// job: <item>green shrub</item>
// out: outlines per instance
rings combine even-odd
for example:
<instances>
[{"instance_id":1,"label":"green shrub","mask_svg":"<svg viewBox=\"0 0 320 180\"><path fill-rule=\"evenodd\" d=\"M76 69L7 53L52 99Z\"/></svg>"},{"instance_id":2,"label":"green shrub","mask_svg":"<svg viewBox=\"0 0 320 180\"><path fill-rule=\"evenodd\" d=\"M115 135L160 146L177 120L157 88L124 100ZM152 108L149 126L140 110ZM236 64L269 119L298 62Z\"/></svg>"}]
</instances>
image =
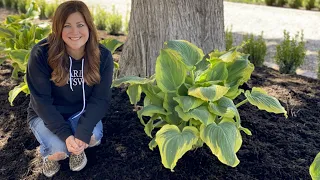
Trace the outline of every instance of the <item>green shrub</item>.
<instances>
[{"instance_id":1,"label":"green shrub","mask_svg":"<svg viewBox=\"0 0 320 180\"><path fill-rule=\"evenodd\" d=\"M46 4L45 9L45 17L49 19L50 19L52 18L57 7L58 6L57 3L49 3L51 4Z\"/></svg>"},{"instance_id":2,"label":"green shrub","mask_svg":"<svg viewBox=\"0 0 320 180\"><path fill-rule=\"evenodd\" d=\"M94 21L97 29L100 30L105 30L106 28L107 12L104 10L106 9L104 9L99 6L98 6L95 13L94 17Z\"/></svg>"},{"instance_id":3,"label":"green shrub","mask_svg":"<svg viewBox=\"0 0 320 180\"><path fill-rule=\"evenodd\" d=\"M263 64L267 49L265 41L263 38L263 32L261 32L261 36L260 34L257 39L255 39L253 34L247 35L249 34L244 35L244 41L246 41L246 44L243 46L242 51L244 53L249 54L249 58L250 62L254 64L256 66L261 67Z\"/></svg>"},{"instance_id":4,"label":"green shrub","mask_svg":"<svg viewBox=\"0 0 320 180\"><path fill-rule=\"evenodd\" d=\"M287 2L287 0L276 0L276 6L283 7Z\"/></svg>"},{"instance_id":5,"label":"green shrub","mask_svg":"<svg viewBox=\"0 0 320 180\"><path fill-rule=\"evenodd\" d=\"M11 7L12 2L11 4L12 1L10 0L2 0L3 5L6 9L10 9Z\"/></svg>"},{"instance_id":6,"label":"green shrub","mask_svg":"<svg viewBox=\"0 0 320 180\"><path fill-rule=\"evenodd\" d=\"M275 1L276 0L265 0L265 4L269 6L270 6L274 5Z\"/></svg>"},{"instance_id":7,"label":"green shrub","mask_svg":"<svg viewBox=\"0 0 320 180\"><path fill-rule=\"evenodd\" d=\"M17 4L18 8L18 12L21 14L22 12L24 15L27 11L27 7L29 6L30 2L30 0L18 0Z\"/></svg>"},{"instance_id":8,"label":"green shrub","mask_svg":"<svg viewBox=\"0 0 320 180\"><path fill-rule=\"evenodd\" d=\"M40 14L39 17L40 19L44 19L48 18L46 16L45 10L46 11L47 4L46 0L37 0L36 2L40 10ZM49 16L50 14L52 18L53 13L52 15L50 11L49 13ZM53 10L49 10L51 11Z\"/></svg>"},{"instance_id":9,"label":"green shrub","mask_svg":"<svg viewBox=\"0 0 320 180\"><path fill-rule=\"evenodd\" d=\"M268 95L266 91L261 88L254 87L250 90L241 89L241 85L249 80L254 68L253 64L248 61L248 56L242 53L237 52L237 47L227 52L213 51L206 55L195 45L183 40L172 40L164 43L164 47L160 52L155 64L155 74L148 78L143 78L135 76L129 76L117 79L113 82L112 86L117 87L125 84L129 84L127 91L131 104L133 104L141 123L144 127L144 131L150 138L149 148L152 150L158 146L163 166L173 171L179 159L187 152L207 145L208 147L221 163L233 167L239 165L239 160L236 154L242 144L242 136L241 131L248 135L252 135L250 130L242 126L238 107L248 102L262 110L275 113L283 113L287 118L287 112L276 98ZM143 106L136 106L141 99L141 93L145 94L143 102ZM234 101L241 93L245 99L237 99L239 103L234 103ZM250 107L245 110L250 112Z\"/></svg>"},{"instance_id":10,"label":"green shrub","mask_svg":"<svg viewBox=\"0 0 320 180\"><path fill-rule=\"evenodd\" d=\"M226 50L228 50L232 48L233 44L233 38L232 29L232 25L229 30L229 28L226 28L225 33L225 38Z\"/></svg>"},{"instance_id":11,"label":"green shrub","mask_svg":"<svg viewBox=\"0 0 320 180\"><path fill-rule=\"evenodd\" d=\"M318 76L318 79L320 79L320 49L318 52L318 74L317 72Z\"/></svg>"},{"instance_id":12,"label":"green shrub","mask_svg":"<svg viewBox=\"0 0 320 180\"><path fill-rule=\"evenodd\" d=\"M303 64L306 53L305 47L305 43L303 40L303 32L299 33L299 32L296 34L295 38L290 39L290 36L288 32L284 31L284 39L282 43L278 45L277 44L276 51L275 60L276 62L279 66L280 73L290 74L294 74L296 70L299 66ZM298 42L299 37L300 41Z\"/></svg>"},{"instance_id":13,"label":"green shrub","mask_svg":"<svg viewBox=\"0 0 320 180\"><path fill-rule=\"evenodd\" d=\"M291 8L297 8L302 7L302 0L288 0L288 3Z\"/></svg>"},{"instance_id":14,"label":"green shrub","mask_svg":"<svg viewBox=\"0 0 320 180\"><path fill-rule=\"evenodd\" d=\"M129 7L127 4L127 8L126 15L124 25L124 30L125 34L128 34L129 32L129 21L130 17L129 19L130 15L130 12Z\"/></svg>"},{"instance_id":15,"label":"green shrub","mask_svg":"<svg viewBox=\"0 0 320 180\"><path fill-rule=\"evenodd\" d=\"M13 10L17 12L18 12L18 0L11 0L11 10Z\"/></svg>"},{"instance_id":16,"label":"green shrub","mask_svg":"<svg viewBox=\"0 0 320 180\"><path fill-rule=\"evenodd\" d=\"M304 0L303 3L304 7L308 10L310 10L314 8L315 8L315 0Z\"/></svg>"},{"instance_id":17,"label":"green shrub","mask_svg":"<svg viewBox=\"0 0 320 180\"><path fill-rule=\"evenodd\" d=\"M115 10L115 6L113 4L112 8L112 12L110 13L106 13L108 14L106 22L107 27L106 28L108 33L112 35L118 35L122 28L122 15Z\"/></svg>"}]
</instances>

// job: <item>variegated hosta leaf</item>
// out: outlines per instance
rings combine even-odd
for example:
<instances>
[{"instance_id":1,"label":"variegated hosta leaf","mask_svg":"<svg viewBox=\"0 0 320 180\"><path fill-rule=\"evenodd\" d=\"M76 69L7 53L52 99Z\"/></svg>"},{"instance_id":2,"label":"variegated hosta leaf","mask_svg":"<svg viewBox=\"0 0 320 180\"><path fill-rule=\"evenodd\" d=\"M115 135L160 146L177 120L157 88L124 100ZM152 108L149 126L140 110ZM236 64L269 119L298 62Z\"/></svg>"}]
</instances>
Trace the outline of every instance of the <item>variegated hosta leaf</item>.
<instances>
[{"instance_id":1,"label":"variegated hosta leaf","mask_svg":"<svg viewBox=\"0 0 320 180\"><path fill-rule=\"evenodd\" d=\"M222 122L218 124L218 125L214 123L209 124L208 126L202 125L201 124L200 131L200 136L203 141L208 145L214 155L216 155L219 160L223 163L232 167L234 167L238 165L239 164L239 160L236 155L236 153L239 149L241 145L242 139L238 129L236 127L234 123L230 122Z\"/></svg>"},{"instance_id":2,"label":"variegated hosta leaf","mask_svg":"<svg viewBox=\"0 0 320 180\"><path fill-rule=\"evenodd\" d=\"M164 111L166 110L161 107L160 107L153 105L150 105L143 107L143 109L142 109L137 112L138 116L143 123L144 121L142 120L142 116L147 116L151 117L155 115L156 114L158 114L167 115L171 113Z\"/></svg>"},{"instance_id":3,"label":"variegated hosta leaf","mask_svg":"<svg viewBox=\"0 0 320 180\"><path fill-rule=\"evenodd\" d=\"M226 63L225 63L221 61L219 62L212 63L212 67L211 67L203 72L203 73L196 77L195 81L198 82L216 81L222 81L222 82L226 80L228 76L228 71L226 67Z\"/></svg>"},{"instance_id":4,"label":"variegated hosta leaf","mask_svg":"<svg viewBox=\"0 0 320 180\"><path fill-rule=\"evenodd\" d=\"M136 84L134 85L130 85L127 90L128 91L126 91L129 97L130 101L130 103L136 105L138 101L139 103L141 96L141 94L142 90L140 85Z\"/></svg>"},{"instance_id":5,"label":"variegated hosta leaf","mask_svg":"<svg viewBox=\"0 0 320 180\"><path fill-rule=\"evenodd\" d=\"M124 43L117 40L118 39L110 38L106 38L108 39L101 40L100 43L104 45L111 53L112 54L114 53L117 48L119 48L123 43L124 45Z\"/></svg>"},{"instance_id":6,"label":"variegated hosta leaf","mask_svg":"<svg viewBox=\"0 0 320 180\"><path fill-rule=\"evenodd\" d=\"M151 134L153 129L155 128L154 124L154 120L155 120L160 116L156 114L155 115L151 117L151 118L146 125L145 124L144 130L147 135L152 138L152 134Z\"/></svg>"},{"instance_id":7,"label":"variegated hosta leaf","mask_svg":"<svg viewBox=\"0 0 320 180\"><path fill-rule=\"evenodd\" d=\"M14 50L10 51L9 55L11 60L19 65L19 68L23 71L27 70L26 69L27 62L28 58L27 57L29 56L30 52L30 50L20 49L16 50Z\"/></svg>"},{"instance_id":8,"label":"variegated hosta leaf","mask_svg":"<svg viewBox=\"0 0 320 180\"><path fill-rule=\"evenodd\" d=\"M125 77L124 77L114 80L112 84L112 87L117 87L121 85L122 84L128 84L132 85L137 84L146 84L151 83L154 81L146 78L142 78L137 76L127 76Z\"/></svg>"},{"instance_id":9,"label":"variegated hosta leaf","mask_svg":"<svg viewBox=\"0 0 320 180\"><path fill-rule=\"evenodd\" d=\"M165 43L166 47L168 48L176 51L180 54L182 58L182 62L187 66L188 70L192 70L197 63L201 61L204 55L202 50L193 44L190 43L190 42L183 40L172 40L174 41L169 41Z\"/></svg>"},{"instance_id":10,"label":"variegated hosta leaf","mask_svg":"<svg viewBox=\"0 0 320 180\"><path fill-rule=\"evenodd\" d=\"M309 169L309 172L312 178L312 180L319 180L320 178L320 153L318 153L314 160Z\"/></svg>"},{"instance_id":11,"label":"variegated hosta leaf","mask_svg":"<svg viewBox=\"0 0 320 180\"><path fill-rule=\"evenodd\" d=\"M179 88L184 82L186 77L187 70L185 65L182 62L182 58L180 54L176 51L169 49L162 49L157 59L156 64L155 73L156 71L156 81L158 86L162 91L166 93L171 92L176 92Z\"/></svg>"},{"instance_id":12,"label":"variegated hosta leaf","mask_svg":"<svg viewBox=\"0 0 320 180\"><path fill-rule=\"evenodd\" d=\"M235 59L241 54L235 50L237 49L235 48L231 50L220 56L219 59L220 59L225 62L231 62L231 63L235 61Z\"/></svg>"},{"instance_id":13,"label":"variegated hosta leaf","mask_svg":"<svg viewBox=\"0 0 320 180\"><path fill-rule=\"evenodd\" d=\"M192 149L193 145L197 143L199 137L199 133L197 129L194 127L190 127L188 126L183 129L181 133L180 129L177 126L173 125L164 125L156 134L156 138L155 140L158 145L162 161L163 166L167 168L169 168L172 172L176 165L177 161L188 151Z\"/></svg>"},{"instance_id":14,"label":"variegated hosta leaf","mask_svg":"<svg viewBox=\"0 0 320 180\"><path fill-rule=\"evenodd\" d=\"M252 71L253 73L254 68L253 64L252 64L246 59L238 59L232 63L228 64L227 68L228 70L228 77L226 81L226 84L230 87L242 85L243 83L248 81L250 78Z\"/></svg>"},{"instance_id":15,"label":"variegated hosta leaf","mask_svg":"<svg viewBox=\"0 0 320 180\"><path fill-rule=\"evenodd\" d=\"M171 112L172 113L166 116L165 115L165 119L169 124L173 124L177 125L180 124L182 120L179 116L177 112L175 111L175 107L179 104L172 98L177 97L177 94L175 93L165 93L163 105L163 108L167 110L167 112Z\"/></svg>"},{"instance_id":16,"label":"variegated hosta leaf","mask_svg":"<svg viewBox=\"0 0 320 180\"><path fill-rule=\"evenodd\" d=\"M180 107L182 108L184 112L188 112L190 110L198 107L205 102L200 99L190 96L179 96L177 97L172 98L177 102L178 102Z\"/></svg>"},{"instance_id":17,"label":"variegated hosta leaf","mask_svg":"<svg viewBox=\"0 0 320 180\"><path fill-rule=\"evenodd\" d=\"M195 119L200 121L204 124L207 125L214 122L214 121L216 117L215 115L210 113L207 106L201 106L191 110L188 112L183 112L182 108L180 106L176 106L175 111L178 112L180 118L184 120L184 121L188 121L191 119Z\"/></svg>"},{"instance_id":18,"label":"variegated hosta leaf","mask_svg":"<svg viewBox=\"0 0 320 180\"><path fill-rule=\"evenodd\" d=\"M231 119L235 116L239 126L240 124L240 116L238 111L232 100L226 97L223 97L218 100L218 101L211 103L209 103L209 110L213 112L215 114L224 117L231 118Z\"/></svg>"},{"instance_id":19,"label":"variegated hosta leaf","mask_svg":"<svg viewBox=\"0 0 320 180\"><path fill-rule=\"evenodd\" d=\"M215 101L219 99L225 95L228 92L229 88L224 86L216 85L212 85L208 87L193 87L189 89L188 94L188 95L193 96L197 98L199 98L205 101Z\"/></svg>"},{"instance_id":20,"label":"variegated hosta leaf","mask_svg":"<svg viewBox=\"0 0 320 180\"><path fill-rule=\"evenodd\" d=\"M264 110L278 114L279 113L284 113L284 115L287 119L287 112L277 99L273 97L268 95L263 89L254 87L251 92L246 90L245 95L250 103L253 105L258 107L259 109Z\"/></svg>"},{"instance_id":21,"label":"variegated hosta leaf","mask_svg":"<svg viewBox=\"0 0 320 180\"><path fill-rule=\"evenodd\" d=\"M155 140L155 136L149 143L148 145L150 150L153 150L157 145L156 141Z\"/></svg>"},{"instance_id":22,"label":"variegated hosta leaf","mask_svg":"<svg viewBox=\"0 0 320 180\"><path fill-rule=\"evenodd\" d=\"M240 94L244 92L244 91L243 89L239 89L239 87L237 84L236 86L232 86L229 90L224 96L229 98L233 100L234 99L240 95Z\"/></svg>"},{"instance_id":23,"label":"variegated hosta leaf","mask_svg":"<svg viewBox=\"0 0 320 180\"><path fill-rule=\"evenodd\" d=\"M25 82L22 82L22 83L12 89L9 93L9 95L8 100L11 106L13 106L13 102L14 100L21 91L26 92L27 92L28 86Z\"/></svg>"}]
</instances>

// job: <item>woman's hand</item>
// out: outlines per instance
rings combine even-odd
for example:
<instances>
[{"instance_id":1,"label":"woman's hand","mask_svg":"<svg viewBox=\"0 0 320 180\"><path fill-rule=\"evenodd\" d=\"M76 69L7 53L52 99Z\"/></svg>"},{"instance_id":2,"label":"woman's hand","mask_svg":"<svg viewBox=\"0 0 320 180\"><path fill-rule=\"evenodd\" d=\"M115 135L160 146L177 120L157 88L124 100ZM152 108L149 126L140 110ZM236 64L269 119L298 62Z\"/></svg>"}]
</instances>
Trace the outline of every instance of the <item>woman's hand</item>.
<instances>
[{"instance_id":1,"label":"woman's hand","mask_svg":"<svg viewBox=\"0 0 320 180\"><path fill-rule=\"evenodd\" d=\"M79 145L78 146L84 149L86 149L88 146L88 144L79 139L75 138L75 142Z\"/></svg>"},{"instance_id":2,"label":"woman's hand","mask_svg":"<svg viewBox=\"0 0 320 180\"><path fill-rule=\"evenodd\" d=\"M66 146L69 152L73 153L74 154L78 155L85 149L84 146L81 146L79 145L74 137L75 136L70 135L72 136L69 136L66 140Z\"/></svg>"}]
</instances>

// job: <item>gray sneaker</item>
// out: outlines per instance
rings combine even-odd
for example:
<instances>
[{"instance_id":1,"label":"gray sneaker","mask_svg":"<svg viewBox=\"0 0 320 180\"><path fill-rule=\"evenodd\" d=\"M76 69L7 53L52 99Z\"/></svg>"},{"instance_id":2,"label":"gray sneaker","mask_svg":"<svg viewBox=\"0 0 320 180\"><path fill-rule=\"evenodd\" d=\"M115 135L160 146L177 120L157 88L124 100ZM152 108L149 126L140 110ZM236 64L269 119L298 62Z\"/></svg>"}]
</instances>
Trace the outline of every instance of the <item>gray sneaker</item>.
<instances>
[{"instance_id":1,"label":"gray sneaker","mask_svg":"<svg viewBox=\"0 0 320 180\"><path fill-rule=\"evenodd\" d=\"M60 169L60 165L57 161L53 161L46 158L44 160L43 166L43 170L42 168L43 174L47 177L51 177L57 173Z\"/></svg>"},{"instance_id":2,"label":"gray sneaker","mask_svg":"<svg viewBox=\"0 0 320 180\"><path fill-rule=\"evenodd\" d=\"M70 156L69 165L71 170L74 171L79 171L81 170L86 166L87 162L87 158L84 152L84 150L82 153L78 155L72 154Z\"/></svg>"}]
</instances>

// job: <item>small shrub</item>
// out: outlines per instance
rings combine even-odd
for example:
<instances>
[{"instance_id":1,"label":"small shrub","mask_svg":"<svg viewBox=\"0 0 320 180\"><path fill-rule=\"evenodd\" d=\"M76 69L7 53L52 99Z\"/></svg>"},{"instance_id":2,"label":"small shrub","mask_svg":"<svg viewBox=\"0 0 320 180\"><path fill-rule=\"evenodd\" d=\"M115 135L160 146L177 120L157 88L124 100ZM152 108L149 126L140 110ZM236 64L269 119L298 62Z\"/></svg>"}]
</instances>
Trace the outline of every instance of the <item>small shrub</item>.
<instances>
[{"instance_id":1,"label":"small shrub","mask_svg":"<svg viewBox=\"0 0 320 180\"><path fill-rule=\"evenodd\" d=\"M11 9L17 12L18 12L18 0L11 0Z\"/></svg>"},{"instance_id":2,"label":"small shrub","mask_svg":"<svg viewBox=\"0 0 320 180\"><path fill-rule=\"evenodd\" d=\"M128 34L129 32L129 21L130 17L129 19L130 15L129 5L127 5L127 9L126 14L124 25L124 30L125 34Z\"/></svg>"},{"instance_id":3,"label":"small shrub","mask_svg":"<svg viewBox=\"0 0 320 180\"><path fill-rule=\"evenodd\" d=\"M244 37L244 41L247 41L247 43L243 46L242 51L243 53L250 54L249 58L250 62L254 64L256 66L261 67L263 64L267 49L265 41L263 38L263 32L261 32L261 36L260 34L257 39L255 39L253 34L248 35L247 33Z\"/></svg>"},{"instance_id":4,"label":"small shrub","mask_svg":"<svg viewBox=\"0 0 320 180\"><path fill-rule=\"evenodd\" d=\"M287 0L276 0L276 6L283 7L287 2Z\"/></svg>"},{"instance_id":5,"label":"small shrub","mask_svg":"<svg viewBox=\"0 0 320 180\"><path fill-rule=\"evenodd\" d=\"M47 4L45 7L45 17L49 19L50 19L52 18L57 7L58 6L57 3L49 3L51 4Z\"/></svg>"},{"instance_id":6,"label":"small shrub","mask_svg":"<svg viewBox=\"0 0 320 180\"><path fill-rule=\"evenodd\" d=\"M288 0L288 3L291 8L297 8L302 7L302 0Z\"/></svg>"},{"instance_id":7,"label":"small shrub","mask_svg":"<svg viewBox=\"0 0 320 180\"><path fill-rule=\"evenodd\" d=\"M10 0L2 0L3 5L6 9L10 9L11 7L12 2L11 4L12 1Z\"/></svg>"},{"instance_id":8,"label":"small shrub","mask_svg":"<svg viewBox=\"0 0 320 180\"><path fill-rule=\"evenodd\" d=\"M232 25L229 30L229 28L226 29L225 34L225 38L226 50L228 50L232 48L233 44L233 38L232 29Z\"/></svg>"},{"instance_id":9,"label":"small shrub","mask_svg":"<svg viewBox=\"0 0 320 180\"><path fill-rule=\"evenodd\" d=\"M40 10L40 13L39 18L41 19L45 19L47 18L46 16L46 12L45 14L46 10L47 4L45 0L37 0L37 4ZM49 16L50 15L52 16L53 14L51 15L51 12L49 12ZM52 11L51 9L50 11Z\"/></svg>"},{"instance_id":10,"label":"small shrub","mask_svg":"<svg viewBox=\"0 0 320 180\"><path fill-rule=\"evenodd\" d=\"M320 49L318 52L318 79L320 79Z\"/></svg>"},{"instance_id":11,"label":"small shrub","mask_svg":"<svg viewBox=\"0 0 320 180\"><path fill-rule=\"evenodd\" d=\"M122 15L115 10L115 6L113 4L112 9L112 13L108 13L107 19L106 22L107 26L106 28L108 33L112 35L118 35L122 28Z\"/></svg>"},{"instance_id":12,"label":"small shrub","mask_svg":"<svg viewBox=\"0 0 320 180\"><path fill-rule=\"evenodd\" d=\"M275 0L265 0L265 4L269 6L272 6L275 2Z\"/></svg>"},{"instance_id":13,"label":"small shrub","mask_svg":"<svg viewBox=\"0 0 320 180\"><path fill-rule=\"evenodd\" d=\"M280 73L290 74L294 74L296 70L299 66L303 64L306 53L305 47L305 43L303 40L303 32L299 33L296 34L295 38L290 39L290 36L288 32L284 31L284 38L283 42L279 45L277 45L276 50L275 60L276 62L279 66ZM300 42L298 42L299 37L300 38Z\"/></svg>"},{"instance_id":14,"label":"small shrub","mask_svg":"<svg viewBox=\"0 0 320 180\"><path fill-rule=\"evenodd\" d=\"M307 10L311 10L311 9L315 8L315 0L304 0L303 2L304 6Z\"/></svg>"},{"instance_id":15,"label":"small shrub","mask_svg":"<svg viewBox=\"0 0 320 180\"><path fill-rule=\"evenodd\" d=\"M21 15L21 13L25 14L27 11L27 6L29 6L30 2L29 0L18 0L17 5L19 14L20 13Z\"/></svg>"},{"instance_id":16,"label":"small shrub","mask_svg":"<svg viewBox=\"0 0 320 180\"><path fill-rule=\"evenodd\" d=\"M105 30L106 28L107 13L104 9L99 6L98 6L96 11L94 17L95 24L98 30Z\"/></svg>"}]
</instances>

